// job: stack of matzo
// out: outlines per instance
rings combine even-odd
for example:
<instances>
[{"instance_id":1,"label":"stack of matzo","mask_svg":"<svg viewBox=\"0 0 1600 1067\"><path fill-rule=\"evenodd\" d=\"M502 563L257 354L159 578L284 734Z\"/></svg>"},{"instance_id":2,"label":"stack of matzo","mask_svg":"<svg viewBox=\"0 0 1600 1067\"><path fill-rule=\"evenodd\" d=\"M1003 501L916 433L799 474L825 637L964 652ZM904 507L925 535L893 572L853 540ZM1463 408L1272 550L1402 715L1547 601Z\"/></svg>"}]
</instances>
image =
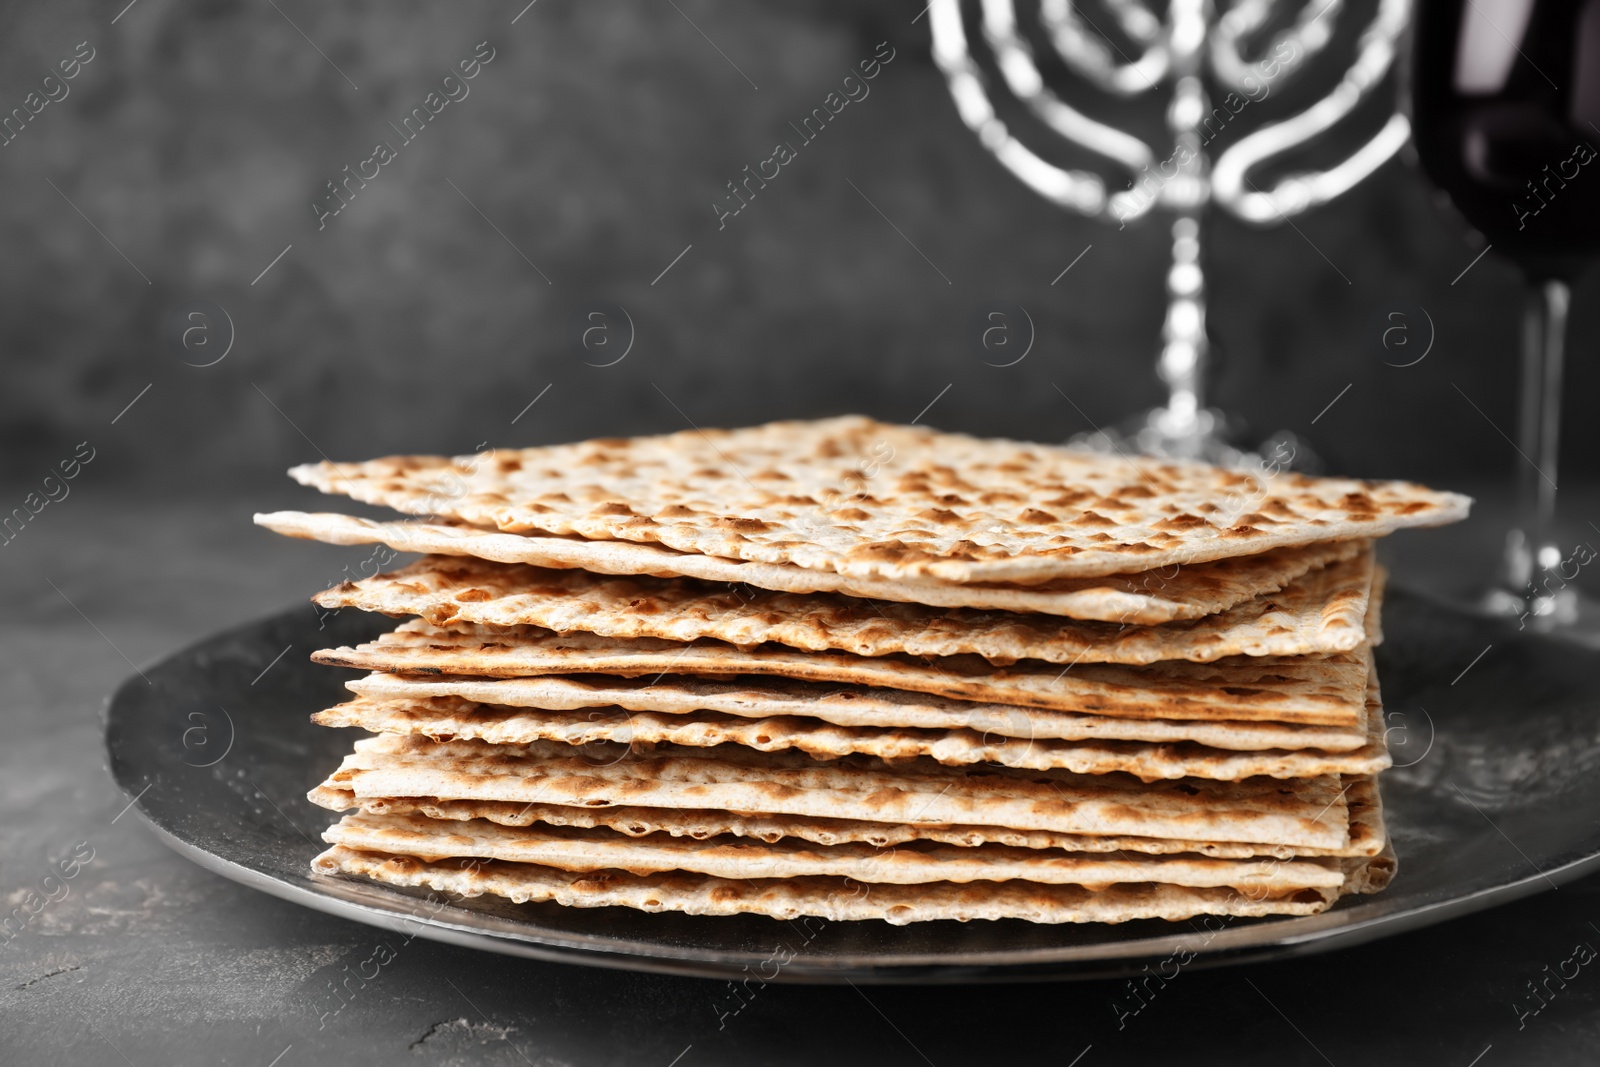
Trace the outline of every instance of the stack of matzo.
<instances>
[{"instance_id":1,"label":"stack of matzo","mask_svg":"<svg viewBox=\"0 0 1600 1067\"><path fill-rule=\"evenodd\" d=\"M316 652L315 661L373 672L348 684L356 699L315 715L317 723L372 731L310 798L346 815L327 832L316 870L472 895L658 911L889 920L1007 918L1057 922L1316 913L1347 893L1379 890L1393 872L1375 776L1388 765L1373 657L1382 582L1370 541L1395 529L1463 518L1468 500L1408 484L1265 475L953 435L855 417L444 458L410 457L296 468L300 482L417 517L385 523L332 514L273 513L256 521L286 535L425 553L416 563L323 592L316 603L410 618L372 643Z\"/></svg>"}]
</instances>

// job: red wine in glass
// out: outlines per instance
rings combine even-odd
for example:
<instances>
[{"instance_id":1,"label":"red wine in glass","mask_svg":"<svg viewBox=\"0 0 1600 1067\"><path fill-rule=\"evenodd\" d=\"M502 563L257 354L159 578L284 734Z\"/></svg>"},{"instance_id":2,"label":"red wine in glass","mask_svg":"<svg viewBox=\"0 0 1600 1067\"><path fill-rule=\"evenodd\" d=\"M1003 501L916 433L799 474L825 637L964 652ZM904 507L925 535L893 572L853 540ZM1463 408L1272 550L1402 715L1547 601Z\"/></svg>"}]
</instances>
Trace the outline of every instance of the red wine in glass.
<instances>
[{"instance_id":1,"label":"red wine in glass","mask_svg":"<svg viewBox=\"0 0 1600 1067\"><path fill-rule=\"evenodd\" d=\"M1572 629L1579 616L1572 557L1553 540L1563 349L1572 280L1600 254L1600 0L1417 0L1409 91L1415 143L1423 169L1496 253L1516 261L1527 280L1519 441L1522 520L1508 535L1506 573L1484 601L1489 610L1516 615L1538 628Z\"/></svg>"}]
</instances>

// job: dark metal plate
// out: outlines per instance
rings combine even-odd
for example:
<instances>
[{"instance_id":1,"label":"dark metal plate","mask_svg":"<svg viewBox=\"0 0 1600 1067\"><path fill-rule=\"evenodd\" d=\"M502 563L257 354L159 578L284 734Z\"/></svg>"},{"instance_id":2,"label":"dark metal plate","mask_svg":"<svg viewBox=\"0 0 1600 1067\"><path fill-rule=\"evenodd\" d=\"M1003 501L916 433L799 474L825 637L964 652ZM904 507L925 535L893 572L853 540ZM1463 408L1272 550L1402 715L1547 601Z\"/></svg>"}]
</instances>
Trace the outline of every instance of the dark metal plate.
<instances>
[{"instance_id":1,"label":"dark metal plate","mask_svg":"<svg viewBox=\"0 0 1600 1067\"><path fill-rule=\"evenodd\" d=\"M894 927L879 922L789 924L758 917L698 917L479 899L460 902L310 873L308 865L331 814L303 799L348 750L353 734L310 725L307 715L342 699L347 671L311 665L306 656L315 648L363 641L394 625L389 619L344 611L320 630L316 612L304 606L207 639L129 678L108 702L106 734L112 774L156 832L180 853L227 877L326 912L486 950L578 963L699 975L805 982L939 982L1109 976L1132 973L1181 951L1199 953L1195 966L1268 959L1350 945L1436 922L1554 886L1600 865L1600 654L1465 615L1396 590L1386 598L1380 666L1396 768L1384 775L1383 790L1401 873L1382 895L1350 898L1319 916L1285 919L1041 926L1018 921L936 922Z\"/></svg>"}]
</instances>

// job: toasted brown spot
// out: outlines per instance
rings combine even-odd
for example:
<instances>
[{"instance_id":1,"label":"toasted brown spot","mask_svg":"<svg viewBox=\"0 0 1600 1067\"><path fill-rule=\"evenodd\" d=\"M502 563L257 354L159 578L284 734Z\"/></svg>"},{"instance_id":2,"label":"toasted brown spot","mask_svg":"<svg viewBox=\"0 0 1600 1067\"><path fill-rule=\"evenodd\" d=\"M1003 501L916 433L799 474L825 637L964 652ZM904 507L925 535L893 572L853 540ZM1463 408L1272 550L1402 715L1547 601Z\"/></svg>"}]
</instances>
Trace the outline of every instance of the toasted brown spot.
<instances>
[{"instance_id":1,"label":"toasted brown spot","mask_svg":"<svg viewBox=\"0 0 1600 1067\"><path fill-rule=\"evenodd\" d=\"M1169 517L1153 524L1153 528L1167 530L1180 530L1206 527L1211 525L1206 519L1188 512L1184 512Z\"/></svg>"},{"instance_id":2,"label":"toasted brown spot","mask_svg":"<svg viewBox=\"0 0 1600 1067\"><path fill-rule=\"evenodd\" d=\"M1069 525L1084 527L1114 527L1118 523L1094 511L1087 511L1073 521Z\"/></svg>"},{"instance_id":3,"label":"toasted brown spot","mask_svg":"<svg viewBox=\"0 0 1600 1067\"><path fill-rule=\"evenodd\" d=\"M762 533L773 527L763 520L747 517L720 516L712 520L710 525L716 528L744 533Z\"/></svg>"}]
</instances>

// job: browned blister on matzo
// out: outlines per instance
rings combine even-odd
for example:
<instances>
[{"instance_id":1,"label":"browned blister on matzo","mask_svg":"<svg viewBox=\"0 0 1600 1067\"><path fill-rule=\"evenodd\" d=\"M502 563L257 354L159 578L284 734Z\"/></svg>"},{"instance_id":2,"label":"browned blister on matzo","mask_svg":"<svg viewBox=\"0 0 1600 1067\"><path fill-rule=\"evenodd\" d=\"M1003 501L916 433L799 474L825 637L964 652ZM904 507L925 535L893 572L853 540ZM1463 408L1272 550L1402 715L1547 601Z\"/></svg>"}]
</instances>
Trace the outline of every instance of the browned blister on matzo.
<instances>
[{"instance_id":1,"label":"browned blister on matzo","mask_svg":"<svg viewBox=\"0 0 1600 1067\"><path fill-rule=\"evenodd\" d=\"M385 522L332 513L277 512L255 515L256 523L285 535L346 545L380 543L402 552L476 557L497 562L556 569L576 568L599 574L694 578L722 585L795 593L834 593L863 598L930 605L1029 612L1127 624L1156 624L1212 615L1259 596L1277 592L1311 570L1361 554L1367 542L1359 540L1328 541L1271 549L1261 553L1136 573L1084 578L1062 578L1032 585L948 582L922 578L888 579L675 551L658 544L507 533L444 520L413 519Z\"/></svg>"},{"instance_id":2,"label":"browned blister on matzo","mask_svg":"<svg viewBox=\"0 0 1600 1067\"><path fill-rule=\"evenodd\" d=\"M480 454L472 457L400 456L360 463L319 463L290 471L303 484L416 515L434 515L501 530L656 543L680 551L885 578L931 577L946 581L1030 582L1131 572L1257 553L1275 547L1386 534L1401 527L1436 525L1464 518L1470 500L1403 482L1382 482L1224 469L1203 464L1102 454L1044 445L982 439L849 416L810 422L782 422L738 430L713 430Z\"/></svg>"},{"instance_id":3,"label":"browned blister on matzo","mask_svg":"<svg viewBox=\"0 0 1600 1067\"><path fill-rule=\"evenodd\" d=\"M770 643L812 652L842 651L868 657L902 654L923 658L975 655L1000 666L1031 659L1055 664L1114 663L1141 665L1166 660L1208 662L1230 656L1293 656L1349 652L1365 642L1365 616L1375 568L1370 550L1299 577L1285 589L1198 620L1153 626L1123 626L1034 614L874 602L835 594L795 594L720 586L684 578L614 577L449 556L428 556L392 573L341 584L314 597L319 606L419 616L438 626L459 622L499 627L530 625L562 633L580 631L620 639L649 638L685 642L712 638L746 650Z\"/></svg>"}]
</instances>

